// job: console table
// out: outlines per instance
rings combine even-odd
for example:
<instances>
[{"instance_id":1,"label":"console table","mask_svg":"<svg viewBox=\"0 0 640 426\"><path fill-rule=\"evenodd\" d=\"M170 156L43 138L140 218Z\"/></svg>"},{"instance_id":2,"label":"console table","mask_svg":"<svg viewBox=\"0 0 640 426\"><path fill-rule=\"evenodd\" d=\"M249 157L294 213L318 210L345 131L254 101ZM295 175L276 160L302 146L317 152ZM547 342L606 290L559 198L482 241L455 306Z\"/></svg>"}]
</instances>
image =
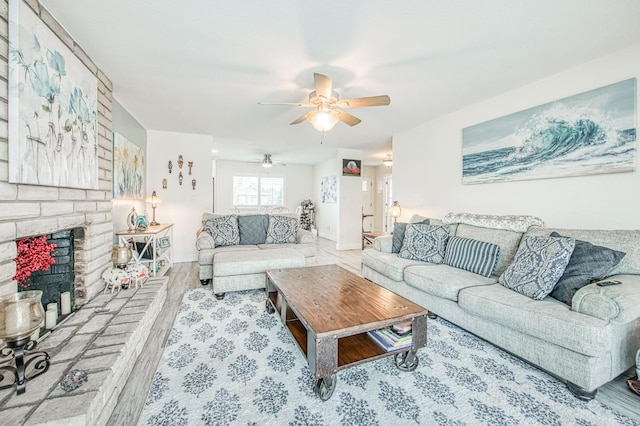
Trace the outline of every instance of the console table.
<instances>
[{"instance_id":1,"label":"console table","mask_svg":"<svg viewBox=\"0 0 640 426\"><path fill-rule=\"evenodd\" d=\"M168 269L172 267L172 237L173 223L150 226L145 231L121 231L116 233L120 244L131 244L132 250L132 258L130 262L136 264L147 263L152 276L161 276L165 274ZM143 257L144 253L149 253L148 257Z\"/></svg>"}]
</instances>

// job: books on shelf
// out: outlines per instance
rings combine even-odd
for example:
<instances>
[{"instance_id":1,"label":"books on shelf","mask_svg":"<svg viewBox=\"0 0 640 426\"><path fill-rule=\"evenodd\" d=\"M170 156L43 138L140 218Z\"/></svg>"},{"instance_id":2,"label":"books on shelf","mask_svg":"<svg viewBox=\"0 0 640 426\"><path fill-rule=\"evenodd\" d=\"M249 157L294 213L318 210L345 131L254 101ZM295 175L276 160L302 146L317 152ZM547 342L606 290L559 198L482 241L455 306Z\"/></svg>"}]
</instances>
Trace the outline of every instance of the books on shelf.
<instances>
[{"instance_id":1,"label":"books on shelf","mask_svg":"<svg viewBox=\"0 0 640 426\"><path fill-rule=\"evenodd\" d=\"M401 334L395 331L394 327L386 327L381 329L369 331L368 334L381 346L387 351L390 351L407 348L411 347L412 337L410 330Z\"/></svg>"}]
</instances>

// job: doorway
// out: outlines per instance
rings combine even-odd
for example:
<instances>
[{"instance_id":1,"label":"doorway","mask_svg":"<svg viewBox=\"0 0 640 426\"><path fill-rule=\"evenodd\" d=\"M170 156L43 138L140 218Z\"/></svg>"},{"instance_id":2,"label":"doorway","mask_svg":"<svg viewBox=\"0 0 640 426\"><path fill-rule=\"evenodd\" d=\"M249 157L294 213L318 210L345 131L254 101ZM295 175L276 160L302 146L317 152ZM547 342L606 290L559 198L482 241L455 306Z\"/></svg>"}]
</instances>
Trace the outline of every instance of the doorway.
<instances>
[{"instance_id":1,"label":"doorway","mask_svg":"<svg viewBox=\"0 0 640 426\"><path fill-rule=\"evenodd\" d=\"M372 177L363 177L362 180L362 232L369 232L373 231L373 227L375 214L373 205Z\"/></svg>"}]
</instances>

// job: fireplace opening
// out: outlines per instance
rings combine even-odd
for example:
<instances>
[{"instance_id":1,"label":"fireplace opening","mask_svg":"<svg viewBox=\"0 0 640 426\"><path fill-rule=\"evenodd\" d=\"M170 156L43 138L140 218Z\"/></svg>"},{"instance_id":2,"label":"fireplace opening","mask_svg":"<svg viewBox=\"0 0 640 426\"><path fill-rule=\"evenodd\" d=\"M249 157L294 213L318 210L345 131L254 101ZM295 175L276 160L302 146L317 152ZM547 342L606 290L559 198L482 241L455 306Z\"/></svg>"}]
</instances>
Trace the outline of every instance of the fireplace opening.
<instances>
[{"instance_id":1,"label":"fireplace opening","mask_svg":"<svg viewBox=\"0 0 640 426\"><path fill-rule=\"evenodd\" d=\"M55 263L50 266L48 270L44 271L33 271L29 279L29 286L25 288L19 286L17 291L38 290L43 291L42 301L45 311L51 303L56 303L58 316L63 315L62 308L61 295L68 292L70 303L70 311L73 312L75 305L75 297L74 293L75 289L74 256L74 230L65 230L46 235L47 243L52 243L56 244L55 249L50 253Z\"/></svg>"}]
</instances>

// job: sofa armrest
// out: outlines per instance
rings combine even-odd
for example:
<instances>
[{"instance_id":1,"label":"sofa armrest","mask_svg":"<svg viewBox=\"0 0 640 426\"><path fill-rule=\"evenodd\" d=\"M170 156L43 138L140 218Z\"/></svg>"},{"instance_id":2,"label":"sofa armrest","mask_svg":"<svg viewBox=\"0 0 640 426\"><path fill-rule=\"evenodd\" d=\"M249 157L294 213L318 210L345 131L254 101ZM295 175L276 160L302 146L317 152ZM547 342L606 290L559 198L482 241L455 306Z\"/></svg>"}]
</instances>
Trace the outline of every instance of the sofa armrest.
<instances>
[{"instance_id":1,"label":"sofa armrest","mask_svg":"<svg viewBox=\"0 0 640 426\"><path fill-rule=\"evenodd\" d=\"M200 251L200 250L213 249L215 248L215 243L213 238L207 231L202 230L198 234L196 238L196 249Z\"/></svg>"},{"instance_id":2,"label":"sofa armrest","mask_svg":"<svg viewBox=\"0 0 640 426\"><path fill-rule=\"evenodd\" d=\"M378 251L385 253L391 253L392 251L392 236L379 236L381 237L376 237L373 241L373 248Z\"/></svg>"},{"instance_id":3,"label":"sofa armrest","mask_svg":"<svg viewBox=\"0 0 640 426\"><path fill-rule=\"evenodd\" d=\"M615 275L604 280L617 280L622 282L622 284L602 287L595 284L590 284L577 291L572 300L572 310L581 313L602 319L610 322L622 324L640 318L640 275Z\"/></svg>"},{"instance_id":4,"label":"sofa armrest","mask_svg":"<svg viewBox=\"0 0 640 426\"><path fill-rule=\"evenodd\" d=\"M315 242L315 237L311 232L304 229L298 228L297 233L296 239L298 244L313 243Z\"/></svg>"}]
</instances>

